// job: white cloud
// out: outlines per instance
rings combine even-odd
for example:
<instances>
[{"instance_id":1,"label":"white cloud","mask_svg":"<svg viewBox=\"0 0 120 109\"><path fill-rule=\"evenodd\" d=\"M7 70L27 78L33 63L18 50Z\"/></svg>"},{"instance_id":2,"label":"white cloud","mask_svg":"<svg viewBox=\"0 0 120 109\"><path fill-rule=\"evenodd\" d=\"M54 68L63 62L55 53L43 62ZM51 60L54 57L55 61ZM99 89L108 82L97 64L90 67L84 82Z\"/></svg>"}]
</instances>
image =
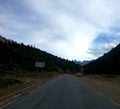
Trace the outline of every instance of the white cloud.
<instances>
[{"instance_id":1,"label":"white cloud","mask_svg":"<svg viewBox=\"0 0 120 109\"><path fill-rule=\"evenodd\" d=\"M116 46L116 43L104 43L106 44L101 44L101 49L105 52L109 51Z\"/></svg>"},{"instance_id":2,"label":"white cloud","mask_svg":"<svg viewBox=\"0 0 120 109\"><path fill-rule=\"evenodd\" d=\"M89 48L88 52L91 56L95 57L93 58L95 59L101 56L105 53L106 53L118 45L118 42L113 42L115 41L109 43L105 42L107 43L101 43L96 46L98 47L93 47Z\"/></svg>"},{"instance_id":3,"label":"white cloud","mask_svg":"<svg viewBox=\"0 0 120 109\"><path fill-rule=\"evenodd\" d=\"M57 2L54 4L53 2L49 1L42 1L34 0L36 1L31 0L31 4L38 14L42 15L44 19L48 23L46 27L39 31L45 31L44 34L39 32L40 35L44 36L43 39L49 39L49 42L45 42L48 46L48 48L52 47L51 48L55 54L60 55L58 54L65 55L62 57L72 59L78 58L77 59L81 58L79 57L84 57L86 53L90 43L93 41L96 36L98 30L100 29L97 29L83 18L81 18L78 14L78 12L76 16L73 16L75 11L77 10L79 13L79 7L75 8L76 3L78 3L78 1L75 1L75 3L72 1L67 3L59 1L58 2L62 4L56 4ZM46 28L49 28L51 32L48 32ZM50 36L55 36L58 38L53 38ZM95 29L97 31L92 31ZM63 39L62 41L59 39ZM65 5L66 3L67 5L67 6ZM53 39L54 43L52 41ZM73 10L70 9L72 8ZM50 51L52 50L47 50ZM46 34L47 33L49 34ZM63 53L60 53L61 52Z\"/></svg>"},{"instance_id":4,"label":"white cloud","mask_svg":"<svg viewBox=\"0 0 120 109\"><path fill-rule=\"evenodd\" d=\"M20 37L23 38L24 42L33 44L42 49L59 56L70 59L74 59L83 60L87 58L88 59L95 58L97 57L93 54L96 52L98 54L103 53L104 50L109 50L109 45L111 45L111 43L107 45L106 43L101 43L98 47L93 44L95 39L102 33L107 34L105 37L115 37L118 38L120 33L120 32L116 31L114 32L114 29L116 29L120 28L119 24L120 22L120 5L119 7L120 1L118 0L110 0L112 1L104 0L68 0L70 1L64 0L26 0L24 2L27 8L28 8L34 12L34 14L28 15L26 15L29 22L15 18L12 20L12 24L16 24L15 25L10 27L20 32L25 31L26 32L21 34L22 36L26 36L26 38ZM114 44L118 44L119 41L116 42L117 38L113 41L117 43ZM3 24L1 21L0 23L1 27ZM113 33L117 35L113 36L114 34ZM31 16L30 18L27 16Z\"/></svg>"},{"instance_id":5,"label":"white cloud","mask_svg":"<svg viewBox=\"0 0 120 109\"><path fill-rule=\"evenodd\" d=\"M61 55L65 58L74 59L79 59L84 60L88 55L88 58L93 56L88 53L88 51L94 40L95 39L102 33L109 33L111 30L111 28L116 26L115 23L117 18L117 22L118 22L120 17L118 16L119 8L118 1L116 0L117 3L114 3L114 1L109 2L106 0L87 0L83 1L77 0L64 1L58 0L57 1L51 0L52 1L46 0L40 0L42 1L36 0L30 0L29 4L38 14L44 18L45 24L44 29L40 30L39 36L42 35L42 42L40 41L38 45L42 43L43 45L46 44L48 51L52 51L53 52L57 55ZM50 37L52 36L57 36L55 37ZM46 42L45 38L46 39L48 40ZM48 30L49 27L49 32Z\"/></svg>"}]
</instances>

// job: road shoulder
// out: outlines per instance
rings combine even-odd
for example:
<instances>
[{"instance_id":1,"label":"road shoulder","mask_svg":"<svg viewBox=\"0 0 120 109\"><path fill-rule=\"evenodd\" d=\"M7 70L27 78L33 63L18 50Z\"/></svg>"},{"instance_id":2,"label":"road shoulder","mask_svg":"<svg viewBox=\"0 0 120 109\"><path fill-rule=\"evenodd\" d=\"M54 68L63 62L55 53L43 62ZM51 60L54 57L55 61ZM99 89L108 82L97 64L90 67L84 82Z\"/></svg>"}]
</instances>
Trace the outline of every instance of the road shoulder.
<instances>
[{"instance_id":1,"label":"road shoulder","mask_svg":"<svg viewBox=\"0 0 120 109\"><path fill-rule=\"evenodd\" d=\"M93 88L104 96L108 98L110 100L115 104L119 106L120 106L120 77L110 78L105 78L98 76L82 76L84 77L80 77L80 80L87 84L88 85Z\"/></svg>"}]
</instances>

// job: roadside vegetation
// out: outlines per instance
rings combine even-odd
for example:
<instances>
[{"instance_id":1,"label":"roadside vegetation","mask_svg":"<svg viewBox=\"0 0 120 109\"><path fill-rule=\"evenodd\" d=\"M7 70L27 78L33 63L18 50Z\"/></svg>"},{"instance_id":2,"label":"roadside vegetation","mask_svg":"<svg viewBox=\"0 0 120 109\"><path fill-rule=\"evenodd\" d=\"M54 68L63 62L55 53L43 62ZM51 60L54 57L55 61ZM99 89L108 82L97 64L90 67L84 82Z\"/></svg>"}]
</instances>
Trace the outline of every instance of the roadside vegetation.
<instances>
[{"instance_id":1,"label":"roadside vegetation","mask_svg":"<svg viewBox=\"0 0 120 109\"><path fill-rule=\"evenodd\" d=\"M8 72L6 71L0 70L0 90L3 89L7 88L7 87L15 84L19 84L22 83L20 80L15 77L16 76L12 74L11 76L9 70Z\"/></svg>"},{"instance_id":2,"label":"roadside vegetation","mask_svg":"<svg viewBox=\"0 0 120 109\"><path fill-rule=\"evenodd\" d=\"M46 79L46 80L56 76L59 74L55 72L29 72L17 73L17 74L13 72L12 71L12 75L8 74L10 73L5 73L0 75L0 89L4 88L8 88L6 87L11 86L17 84L24 84L25 81L22 81L22 78L28 78L32 79L30 78L37 79Z\"/></svg>"},{"instance_id":3,"label":"roadside vegetation","mask_svg":"<svg viewBox=\"0 0 120 109\"><path fill-rule=\"evenodd\" d=\"M20 80L12 78L0 78L0 90L2 88L6 88L10 85L21 83L22 83Z\"/></svg>"}]
</instances>

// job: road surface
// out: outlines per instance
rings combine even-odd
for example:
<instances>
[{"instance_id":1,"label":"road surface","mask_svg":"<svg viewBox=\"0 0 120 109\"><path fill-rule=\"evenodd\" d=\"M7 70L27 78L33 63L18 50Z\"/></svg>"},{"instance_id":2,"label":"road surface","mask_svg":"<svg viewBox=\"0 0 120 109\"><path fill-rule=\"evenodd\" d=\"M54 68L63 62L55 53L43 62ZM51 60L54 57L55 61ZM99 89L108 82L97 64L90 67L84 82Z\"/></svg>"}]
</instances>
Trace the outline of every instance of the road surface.
<instances>
[{"instance_id":1,"label":"road surface","mask_svg":"<svg viewBox=\"0 0 120 109\"><path fill-rule=\"evenodd\" d=\"M91 88L85 84L83 83L75 77L68 75L65 74L65 75L60 76L55 79L50 81L41 87L28 94L21 98L17 101L5 108L6 109L119 109L118 107L106 98L101 95Z\"/></svg>"}]
</instances>

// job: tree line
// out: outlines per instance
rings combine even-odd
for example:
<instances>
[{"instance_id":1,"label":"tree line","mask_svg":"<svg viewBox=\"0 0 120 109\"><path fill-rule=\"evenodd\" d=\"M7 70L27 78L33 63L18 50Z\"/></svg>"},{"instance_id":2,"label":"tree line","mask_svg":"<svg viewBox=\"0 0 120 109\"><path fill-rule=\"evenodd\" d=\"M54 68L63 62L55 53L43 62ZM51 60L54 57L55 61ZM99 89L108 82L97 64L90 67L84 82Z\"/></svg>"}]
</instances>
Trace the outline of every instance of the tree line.
<instances>
[{"instance_id":1,"label":"tree line","mask_svg":"<svg viewBox=\"0 0 120 109\"><path fill-rule=\"evenodd\" d=\"M35 66L35 62L38 61L46 62L45 63L46 65L44 69L43 70L47 71L51 71L68 72L74 72L79 71L81 67L73 62L73 61L66 60L59 57L58 57L46 52L32 46L28 45L24 45L23 43L19 44L19 43L12 41L14 42L8 42L10 41L4 42L0 41L0 72L5 71L13 71L22 70L20 69L27 71L34 71L36 70Z\"/></svg>"}]
</instances>

